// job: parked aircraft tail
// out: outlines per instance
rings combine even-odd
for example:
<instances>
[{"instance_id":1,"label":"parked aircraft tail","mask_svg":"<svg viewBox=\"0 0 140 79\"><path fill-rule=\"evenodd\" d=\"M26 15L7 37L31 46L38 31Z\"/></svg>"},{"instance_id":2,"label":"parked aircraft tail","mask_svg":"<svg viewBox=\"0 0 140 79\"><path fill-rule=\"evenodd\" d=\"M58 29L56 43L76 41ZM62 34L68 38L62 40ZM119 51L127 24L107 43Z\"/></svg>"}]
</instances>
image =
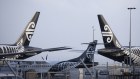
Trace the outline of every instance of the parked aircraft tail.
<instances>
[{"instance_id":1,"label":"parked aircraft tail","mask_svg":"<svg viewBox=\"0 0 140 79\"><path fill-rule=\"evenodd\" d=\"M100 26L103 39L105 48L121 48L121 45L114 34L110 27L102 15L98 15L98 18Z\"/></svg>"},{"instance_id":2,"label":"parked aircraft tail","mask_svg":"<svg viewBox=\"0 0 140 79\"><path fill-rule=\"evenodd\" d=\"M84 63L91 63L93 59L93 54L95 54L96 44L97 46L97 40L92 41L94 42L90 42L87 48L84 52L79 58L83 58L84 59Z\"/></svg>"},{"instance_id":3,"label":"parked aircraft tail","mask_svg":"<svg viewBox=\"0 0 140 79\"><path fill-rule=\"evenodd\" d=\"M15 43L14 45L28 46L29 46L29 44L30 42L36 27L37 22L39 17L40 12L36 12L32 19L31 20L27 25L20 37Z\"/></svg>"},{"instance_id":4,"label":"parked aircraft tail","mask_svg":"<svg viewBox=\"0 0 140 79\"><path fill-rule=\"evenodd\" d=\"M83 54L82 54L78 57L74 59L68 60L72 62L77 62L81 60L83 60L83 62L87 64L92 63L93 55L95 52L96 47L97 43L97 40L92 41L94 42L87 43L89 44L87 48L84 52Z\"/></svg>"}]
</instances>

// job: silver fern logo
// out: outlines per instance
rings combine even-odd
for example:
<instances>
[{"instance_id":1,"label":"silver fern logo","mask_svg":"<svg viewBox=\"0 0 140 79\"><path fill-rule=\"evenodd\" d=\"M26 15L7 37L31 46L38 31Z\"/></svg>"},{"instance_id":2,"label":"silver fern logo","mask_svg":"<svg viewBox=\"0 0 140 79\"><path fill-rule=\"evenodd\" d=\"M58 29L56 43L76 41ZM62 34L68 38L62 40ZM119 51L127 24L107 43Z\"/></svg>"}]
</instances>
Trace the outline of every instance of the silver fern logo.
<instances>
[{"instance_id":1,"label":"silver fern logo","mask_svg":"<svg viewBox=\"0 0 140 79\"><path fill-rule=\"evenodd\" d=\"M104 31L106 32L102 32L103 37L108 37L106 39L107 43L110 43L113 39L113 35L111 30L108 25L105 25L104 27Z\"/></svg>"},{"instance_id":2,"label":"silver fern logo","mask_svg":"<svg viewBox=\"0 0 140 79\"><path fill-rule=\"evenodd\" d=\"M35 28L35 23L34 22L30 22L28 25L27 29L26 30L26 36L29 41L30 41L33 35Z\"/></svg>"}]
</instances>

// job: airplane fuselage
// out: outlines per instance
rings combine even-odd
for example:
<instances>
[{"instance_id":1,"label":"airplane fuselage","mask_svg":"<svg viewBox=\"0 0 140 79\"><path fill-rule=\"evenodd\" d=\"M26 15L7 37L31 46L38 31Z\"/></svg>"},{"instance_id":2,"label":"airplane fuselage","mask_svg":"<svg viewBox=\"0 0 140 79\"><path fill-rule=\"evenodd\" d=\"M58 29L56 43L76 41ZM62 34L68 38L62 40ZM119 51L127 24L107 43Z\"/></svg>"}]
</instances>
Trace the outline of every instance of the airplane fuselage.
<instances>
[{"instance_id":1,"label":"airplane fuselage","mask_svg":"<svg viewBox=\"0 0 140 79\"><path fill-rule=\"evenodd\" d=\"M4 59L5 58L23 59L34 55L41 52L34 52L34 53L32 52L31 53L23 53L28 51L34 51L34 50L38 50L42 48L30 47L30 46L24 47L24 46L14 46L14 45L0 45L0 53L1 55L3 54L3 56L0 57L0 59ZM8 56L6 54L9 54ZM14 55L15 54L15 55ZM5 55L5 56L4 56Z\"/></svg>"},{"instance_id":2,"label":"airplane fuselage","mask_svg":"<svg viewBox=\"0 0 140 79\"><path fill-rule=\"evenodd\" d=\"M0 53L7 53L11 52L12 53L19 52L23 52L24 51L24 47L22 46L8 46L0 45Z\"/></svg>"},{"instance_id":3,"label":"airplane fuselage","mask_svg":"<svg viewBox=\"0 0 140 79\"><path fill-rule=\"evenodd\" d=\"M138 65L140 65L140 61L139 63L140 59L140 48L136 47L132 47L134 48L131 48L131 56L130 55L130 49L128 48L123 48L123 51L122 49L118 50L117 48L117 50L113 49L99 49L98 52L100 54L114 60L119 62L123 62L124 61L124 63L129 64L130 62L129 63L130 59L131 58L132 62L131 63ZM124 60L126 60L127 58L127 61Z\"/></svg>"},{"instance_id":4,"label":"airplane fuselage","mask_svg":"<svg viewBox=\"0 0 140 79\"><path fill-rule=\"evenodd\" d=\"M18 46L6 45L0 45L0 53L3 54L10 54L8 53L13 54L19 52L23 52L25 50L23 46ZM1 58L6 58L4 57L0 57Z\"/></svg>"}]
</instances>

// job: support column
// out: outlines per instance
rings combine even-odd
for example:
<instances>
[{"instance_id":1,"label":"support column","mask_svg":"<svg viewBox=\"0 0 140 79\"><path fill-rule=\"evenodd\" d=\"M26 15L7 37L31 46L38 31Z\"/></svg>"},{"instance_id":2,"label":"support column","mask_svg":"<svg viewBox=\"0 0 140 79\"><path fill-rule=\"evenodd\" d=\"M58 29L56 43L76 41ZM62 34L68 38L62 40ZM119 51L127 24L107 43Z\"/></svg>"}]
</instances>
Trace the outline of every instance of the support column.
<instances>
[{"instance_id":1,"label":"support column","mask_svg":"<svg viewBox=\"0 0 140 79\"><path fill-rule=\"evenodd\" d=\"M83 76L84 78L83 73L83 68L79 68L79 79L84 79Z\"/></svg>"}]
</instances>

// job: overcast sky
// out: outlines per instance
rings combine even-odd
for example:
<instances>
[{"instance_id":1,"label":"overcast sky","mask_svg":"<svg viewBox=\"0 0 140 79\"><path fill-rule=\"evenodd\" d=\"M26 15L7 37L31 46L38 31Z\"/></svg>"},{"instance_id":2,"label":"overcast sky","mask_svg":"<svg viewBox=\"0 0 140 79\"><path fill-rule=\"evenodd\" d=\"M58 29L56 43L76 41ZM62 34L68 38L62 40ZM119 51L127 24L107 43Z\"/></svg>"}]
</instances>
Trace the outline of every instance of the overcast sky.
<instances>
[{"instance_id":1,"label":"overcast sky","mask_svg":"<svg viewBox=\"0 0 140 79\"><path fill-rule=\"evenodd\" d=\"M140 0L0 0L0 36L1 38L0 43L9 43L11 44L15 42L20 35L27 24L35 13L37 11L41 12L40 15L34 35L30 44L30 46L32 46L44 48L49 48L61 46L69 46L75 49L80 49L85 50L87 46L85 45L81 45L81 43L86 42L91 42L92 40L92 26L94 26L95 30L95 37L98 41L99 42L103 42L102 39L98 21L97 15L100 14L104 15L105 18L115 34L121 44L125 46L128 45L129 41L129 12L128 7L137 7L135 8L137 9L132 11L132 45L139 46L140 46L140 35L139 37L140 31L140 14ZM49 53L48 57L48 61L54 59L58 60L75 57L81 54L82 53L78 53L66 51L60 51L56 52L53 52ZM95 57L95 61L97 61L104 64L104 63L108 62L113 63L113 61L102 56L96 54ZM45 57L46 56L46 52L43 53L38 55L38 56L27 59L29 60L41 60L41 56ZM105 47L103 46L97 46L97 49Z\"/></svg>"}]
</instances>

